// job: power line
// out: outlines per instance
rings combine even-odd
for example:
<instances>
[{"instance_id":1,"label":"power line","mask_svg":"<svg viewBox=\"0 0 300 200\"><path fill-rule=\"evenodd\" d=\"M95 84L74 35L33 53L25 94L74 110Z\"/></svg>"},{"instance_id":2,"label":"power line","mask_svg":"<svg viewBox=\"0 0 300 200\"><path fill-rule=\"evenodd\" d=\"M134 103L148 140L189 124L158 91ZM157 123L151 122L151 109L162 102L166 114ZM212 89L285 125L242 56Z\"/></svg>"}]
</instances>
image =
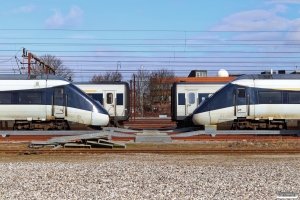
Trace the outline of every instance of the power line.
<instances>
[{"instance_id":1,"label":"power line","mask_svg":"<svg viewBox=\"0 0 300 200\"><path fill-rule=\"evenodd\" d=\"M28 29L30 28L22 29L18 28L14 29L8 28L0 28L0 31L56 31L77 32L172 32L193 33L197 32L204 33L279 33L296 32L294 33L300 32L300 31L290 30L281 30L283 31L275 30L188 30L168 29L170 30L164 29L158 29L154 30L146 29Z\"/></svg>"},{"instance_id":2,"label":"power line","mask_svg":"<svg viewBox=\"0 0 300 200\"><path fill-rule=\"evenodd\" d=\"M172 58L172 60L175 57L171 56L96 56L98 55L90 56L79 56L81 55L75 56L65 56L61 55L56 57L63 58L141 58L145 59L149 58L154 59L152 58L159 59L164 59L162 58L168 59ZM201 56L203 57L195 56L184 56L186 57L180 56L176 56L175 58L178 59L189 59L193 58L204 59L214 59L225 58L229 59L248 58L259 58L268 59L279 58L276 56L277 57L273 56L272 57L266 56ZM283 58L298 58L300 57L290 56L280 56L281 60ZM5 57L3 58L10 57L11 56L0 55L0 57Z\"/></svg>"},{"instance_id":3,"label":"power line","mask_svg":"<svg viewBox=\"0 0 300 200\"><path fill-rule=\"evenodd\" d=\"M176 50L131 50L86 50L30 50L33 52L49 52L56 53L54 52L72 53L79 52L97 53L101 52L102 53L175 53L173 52L178 53L242 53L240 54L249 53L300 53L300 49L299 51L240 51L234 50L236 51L230 51L210 50L212 51L206 50L192 50L190 51ZM16 50L11 50L9 49L3 50L3 48L0 52L10 51L14 51Z\"/></svg>"},{"instance_id":4,"label":"power line","mask_svg":"<svg viewBox=\"0 0 300 200\"><path fill-rule=\"evenodd\" d=\"M291 42L300 41L300 40L274 40L266 39L262 40L254 39L249 40L243 39L180 39L156 38L157 39L149 38L144 38L138 39L134 38L130 39L108 38L79 38L81 37L75 38L77 37L71 38L53 38L55 37L51 38L47 37L48 38L39 38L33 37L35 38L22 37L24 38L18 37L0 37L0 39L12 39L17 40L21 39L32 40L94 40L113 41L209 41L228 42L239 42L243 41L252 42L275 42L273 41L280 42Z\"/></svg>"}]
</instances>

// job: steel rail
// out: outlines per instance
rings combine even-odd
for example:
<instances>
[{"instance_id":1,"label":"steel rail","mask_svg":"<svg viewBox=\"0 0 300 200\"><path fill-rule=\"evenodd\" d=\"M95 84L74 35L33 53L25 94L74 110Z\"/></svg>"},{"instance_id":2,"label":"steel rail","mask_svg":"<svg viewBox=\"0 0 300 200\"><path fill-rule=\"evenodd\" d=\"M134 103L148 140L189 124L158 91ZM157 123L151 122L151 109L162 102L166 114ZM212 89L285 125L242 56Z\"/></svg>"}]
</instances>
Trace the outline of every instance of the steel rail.
<instances>
[{"instance_id":1,"label":"steel rail","mask_svg":"<svg viewBox=\"0 0 300 200\"><path fill-rule=\"evenodd\" d=\"M43 154L70 154L68 155L77 154L84 154L82 153L91 154L138 154L143 153L166 154L300 154L300 149L129 149L131 150L125 149L74 149L68 148L70 149L58 149L54 150L48 149L36 149L32 150L24 149L10 149L0 150L0 153L5 154L18 154L22 155Z\"/></svg>"}]
</instances>

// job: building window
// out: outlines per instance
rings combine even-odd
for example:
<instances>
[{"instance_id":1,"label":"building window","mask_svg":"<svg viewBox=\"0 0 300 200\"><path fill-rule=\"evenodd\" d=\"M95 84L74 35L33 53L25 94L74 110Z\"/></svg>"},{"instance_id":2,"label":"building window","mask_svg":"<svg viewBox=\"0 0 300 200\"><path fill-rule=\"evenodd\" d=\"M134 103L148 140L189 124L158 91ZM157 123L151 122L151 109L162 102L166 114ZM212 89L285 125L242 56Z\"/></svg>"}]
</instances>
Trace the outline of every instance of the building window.
<instances>
[{"instance_id":1,"label":"building window","mask_svg":"<svg viewBox=\"0 0 300 200\"><path fill-rule=\"evenodd\" d=\"M206 77L207 75L207 73L203 71L204 72L199 71L201 72L196 72L196 77Z\"/></svg>"}]
</instances>

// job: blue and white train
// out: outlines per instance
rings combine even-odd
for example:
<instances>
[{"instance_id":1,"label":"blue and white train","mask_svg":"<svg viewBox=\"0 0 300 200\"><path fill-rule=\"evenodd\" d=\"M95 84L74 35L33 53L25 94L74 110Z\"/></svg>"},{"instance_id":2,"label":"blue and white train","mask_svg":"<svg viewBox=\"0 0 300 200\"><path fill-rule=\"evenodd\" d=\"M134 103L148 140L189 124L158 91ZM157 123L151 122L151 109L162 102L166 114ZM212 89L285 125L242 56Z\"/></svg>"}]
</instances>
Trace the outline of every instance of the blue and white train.
<instances>
[{"instance_id":1,"label":"blue and white train","mask_svg":"<svg viewBox=\"0 0 300 200\"><path fill-rule=\"evenodd\" d=\"M285 130L300 129L300 74L257 74L255 75L244 75L237 78L227 84L215 93L208 99L203 102L194 110L192 120L195 125L217 125L217 130L232 129L272 129Z\"/></svg>"},{"instance_id":2,"label":"blue and white train","mask_svg":"<svg viewBox=\"0 0 300 200\"><path fill-rule=\"evenodd\" d=\"M109 116L107 111L102 106L73 84L61 77L53 75L32 75L18 74L8 75L0 74L0 113L1 129L28 130L67 130L75 128L86 128L90 127L98 129L108 124L109 120Z\"/></svg>"}]
</instances>

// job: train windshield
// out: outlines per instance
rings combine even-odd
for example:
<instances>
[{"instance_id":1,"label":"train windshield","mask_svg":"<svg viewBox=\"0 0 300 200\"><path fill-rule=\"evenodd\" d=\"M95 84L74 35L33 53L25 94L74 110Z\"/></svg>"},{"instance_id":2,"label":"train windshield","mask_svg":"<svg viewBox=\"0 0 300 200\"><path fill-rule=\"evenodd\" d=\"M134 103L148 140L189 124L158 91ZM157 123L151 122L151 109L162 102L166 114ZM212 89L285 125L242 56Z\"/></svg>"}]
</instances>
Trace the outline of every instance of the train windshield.
<instances>
[{"instance_id":1,"label":"train windshield","mask_svg":"<svg viewBox=\"0 0 300 200\"><path fill-rule=\"evenodd\" d=\"M66 91L73 91L69 93L69 97L68 97L70 100L69 104L71 107L80 108L84 108L88 110L95 109L99 110L98 111L98 112L107 113L107 112L103 107L100 102L97 101L92 98L87 94L84 92L79 88L72 84L67 84L69 85L65 86ZM86 103L87 101L91 103ZM91 107L92 104L94 108ZM95 103L96 102L98 103Z\"/></svg>"}]
</instances>

